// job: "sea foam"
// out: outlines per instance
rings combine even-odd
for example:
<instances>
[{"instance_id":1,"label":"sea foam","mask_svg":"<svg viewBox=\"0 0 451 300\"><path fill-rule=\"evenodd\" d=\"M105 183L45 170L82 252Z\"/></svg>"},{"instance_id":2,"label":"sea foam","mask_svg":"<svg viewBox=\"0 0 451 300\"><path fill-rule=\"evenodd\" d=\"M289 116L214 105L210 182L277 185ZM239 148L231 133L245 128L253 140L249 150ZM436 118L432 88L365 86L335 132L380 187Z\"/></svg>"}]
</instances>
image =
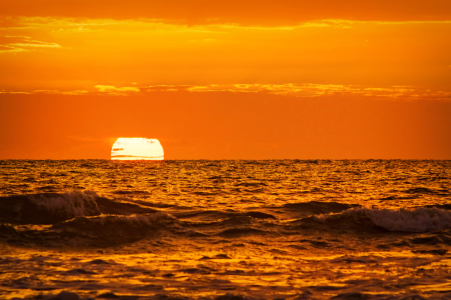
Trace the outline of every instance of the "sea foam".
<instances>
[{"instance_id":1,"label":"sea foam","mask_svg":"<svg viewBox=\"0 0 451 300\"><path fill-rule=\"evenodd\" d=\"M421 232L426 232L437 231L451 228L451 212L436 208L428 208L420 207L413 209L401 209L397 210L381 209L382 210L374 209L366 209L366 213L370 216L375 225L385 228L390 231Z\"/></svg>"},{"instance_id":2,"label":"sea foam","mask_svg":"<svg viewBox=\"0 0 451 300\"><path fill-rule=\"evenodd\" d=\"M429 232L438 231L451 228L451 212L446 210L440 209L435 207L431 208L417 207L419 208L393 210L387 209L353 208L340 213L316 216L316 218L323 222L328 223L332 221L338 222L341 220L357 220L359 224L364 219L368 219L373 224L389 231L412 232Z\"/></svg>"},{"instance_id":3,"label":"sea foam","mask_svg":"<svg viewBox=\"0 0 451 300\"><path fill-rule=\"evenodd\" d=\"M69 191L55 196L37 195L29 196L29 200L34 204L44 209L60 213L70 218L81 216L86 216L99 215L100 211L95 199L101 197L96 192L88 190L71 190Z\"/></svg>"}]
</instances>

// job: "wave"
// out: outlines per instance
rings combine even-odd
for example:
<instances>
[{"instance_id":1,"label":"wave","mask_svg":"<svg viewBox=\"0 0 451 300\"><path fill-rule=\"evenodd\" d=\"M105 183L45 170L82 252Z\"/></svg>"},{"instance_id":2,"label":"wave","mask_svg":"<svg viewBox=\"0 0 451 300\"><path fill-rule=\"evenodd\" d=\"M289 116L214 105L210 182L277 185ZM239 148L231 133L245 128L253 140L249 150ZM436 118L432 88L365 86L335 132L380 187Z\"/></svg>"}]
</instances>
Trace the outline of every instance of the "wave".
<instances>
[{"instance_id":1,"label":"wave","mask_svg":"<svg viewBox=\"0 0 451 300\"><path fill-rule=\"evenodd\" d=\"M244 227L246 228L232 228L224 230L217 234L217 236L225 237L226 238L230 238L246 236L253 235L261 235L266 234L269 232L262 230L261 230L254 228L250 228Z\"/></svg>"},{"instance_id":2,"label":"wave","mask_svg":"<svg viewBox=\"0 0 451 300\"><path fill-rule=\"evenodd\" d=\"M322 214L335 213L345 211L351 208L360 206L356 204L349 204L333 202L329 202L309 201L311 202L293 203L288 203L282 206L281 208L295 214L299 216L306 216Z\"/></svg>"},{"instance_id":3,"label":"wave","mask_svg":"<svg viewBox=\"0 0 451 300\"><path fill-rule=\"evenodd\" d=\"M378 226L385 228L390 231L419 232L425 232L438 231L451 228L451 212L437 208L428 208L418 207L420 208L410 209L390 210L386 209L378 210L367 209L366 213L369 214L373 222Z\"/></svg>"},{"instance_id":4,"label":"wave","mask_svg":"<svg viewBox=\"0 0 451 300\"><path fill-rule=\"evenodd\" d=\"M117 201L100 196L96 192L88 190L69 190L68 192L62 193L45 193L4 197L0 197L0 222L15 224L45 224L49 225L79 217L96 216L103 214L116 214L125 215L150 213L158 211L148 207L144 207L138 204L122 202Z\"/></svg>"},{"instance_id":5,"label":"wave","mask_svg":"<svg viewBox=\"0 0 451 300\"><path fill-rule=\"evenodd\" d=\"M48 211L53 211L63 215L67 218L72 218L78 216L91 216L101 214L95 198L100 198L94 191L87 190L83 191L79 190L73 190L65 193L54 195L56 196L34 195L28 197L32 204L33 204Z\"/></svg>"},{"instance_id":6,"label":"wave","mask_svg":"<svg viewBox=\"0 0 451 300\"><path fill-rule=\"evenodd\" d=\"M79 237L98 238L102 239L101 244L115 242L113 243L121 242L125 240L129 241L141 239L150 233L154 233L161 229L170 229L172 224L176 223L176 220L171 214L160 212L142 215L131 215L127 216L109 215L105 215L93 217L78 217L52 226L51 229L66 234L74 234Z\"/></svg>"},{"instance_id":7,"label":"wave","mask_svg":"<svg viewBox=\"0 0 451 300\"><path fill-rule=\"evenodd\" d=\"M118 223L122 223L130 225L135 225L137 224L142 225L153 226L160 225L168 220L173 221L176 219L170 214L162 212L157 212L149 214L141 215L129 215L125 216L111 215L103 215L95 217L78 217L52 226L54 228L76 227L79 228L78 226L84 223L92 225L103 226L108 226L113 225Z\"/></svg>"},{"instance_id":8,"label":"wave","mask_svg":"<svg viewBox=\"0 0 451 300\"><path fill-rule=\"evenodd\" d=\"M125 216L115 215L105 215L86 217L76 217L72 219L52 225L20 225L0 224L0 239L6 240L9 243L32 247L38 246L51 247L73 246L104 247L114 246L126 243L134 242L149 237L154 237L163 231L168 231L178 235L187 231L186 229L180 226L176 218L169 214L161 212L142 215L129 215Z\"/></svg>"},{"instance_id":9,"label":"wave","mask_svg":"<svg viewBox=\"0 0 451 300\"><path fill-rule=\"evenodd\" d=\"M82 299L77 293L63 290L57 294L45 299L54 300L61 300L78 299ZM94 298L101 299L134 299L139 298L134 296L123 296L123 297L112 292L104 292L99 294ZM255 298L251 298L238 294L232 294L228 293L224 295L215 296L214 300L250 300ZM167 300L174 299L188 299L190 298L176 296L169 294L162 294L160 293L150 299L169 299ZM163 286L150 285L148 286L154 288L163 289ZM25 299L24 297L19 299ZM362 297L357 299L363 299ZM211 299L210 297L206 299Z\"/></svg>"},{"instance_id":10,"label":"wave","mask_svg":"<svg viewBox=\"0 0 451 300\"><path fill-rule=\"evenodd\" d=\"M404 193L415 194L423 194L442 195L447 195L448 191L449 190L443 189L432 189L424 187L414 187L416 188L411 188L403 191Z\"/></svg>"},{"instance_id":11,"label":"wave","mask_svg":"<svg viewBox=\"0 0 451 300\"><path fill-rule=\"evenodd\" d=\"M437 208L428 208L420 207L412 209L401 209L397 210L383 209L355 208L338 213L325 215L314 216L300 220L301 227L308 228L309 223L320 223L328 225L329 229L341 229L368 230L378 229L383 231L400 232L406 232L421 233L438 231L451 228L451 212Z\"/></svg>"},{"instance_id":12,"label":"wave","mask_svg":"<svg viewBox=\"0 0 451 300\"><path fill-rule=\"evenodd\" d=\"M276 217L270 214L256 211L242 212L229 212L231 211L226 212L215 210L198 210L196 211L192 211L179 213L175 214L179 219L189 219L195 221L197 220L207 222L205 221L219 222L225 219L229 219L243 217L250 217L256 219L277 219Z\"/></svg>"},{"instance_id":13,"label":"wave","mask_svg":"<svg viewBox=\"0 0 451 300\"><path fill-rule=\"evenodd\" d=\"M28 195L23 195L0 198L0 221L15 224L52 224L79 216L92 216L101 214L95 198L101 198L94 191L87 191L73 190L65 193L47 193Z\"/></svg>"}]
</instances>

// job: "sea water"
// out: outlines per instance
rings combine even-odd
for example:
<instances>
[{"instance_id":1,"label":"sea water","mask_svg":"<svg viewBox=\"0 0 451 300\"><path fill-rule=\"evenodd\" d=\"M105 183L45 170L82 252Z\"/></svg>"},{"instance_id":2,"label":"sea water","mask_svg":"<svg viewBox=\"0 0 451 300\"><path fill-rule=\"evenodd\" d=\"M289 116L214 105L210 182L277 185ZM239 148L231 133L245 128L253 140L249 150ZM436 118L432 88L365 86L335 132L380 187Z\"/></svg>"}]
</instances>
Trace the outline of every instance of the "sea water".
<instances>
[{"instance_id":1,"label":"sea water","mask_svg":"<svg viewBox=\"0 0 451 300\"><path fill-rule=\"evenodd\" d=\"M0 299L179 299L438 299L451 298L451 161L361 160L274 160L166 161L159 163L142 161L124 162L101 160L0 160Z\"/></svg>"}]
</instances>

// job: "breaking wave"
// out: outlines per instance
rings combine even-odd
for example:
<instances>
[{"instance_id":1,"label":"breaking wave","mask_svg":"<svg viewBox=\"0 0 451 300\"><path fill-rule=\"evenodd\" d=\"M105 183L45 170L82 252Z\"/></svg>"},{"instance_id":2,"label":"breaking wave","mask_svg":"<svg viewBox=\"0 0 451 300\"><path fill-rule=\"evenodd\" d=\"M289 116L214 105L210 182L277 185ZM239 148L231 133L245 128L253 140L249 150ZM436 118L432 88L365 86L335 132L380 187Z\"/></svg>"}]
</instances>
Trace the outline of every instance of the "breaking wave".
<instances>
[{"instance_id":1,"label":"breaking wave","mask_svg":"<svg viewBox=\"0 0 451 300\"><path fill-rule=\"evenodd\" d=\"M100 211L96 201L96 199L101 197L96 192L88 190L71 190L65 193L57 194L53 197L44 194L34 195L28 197L31 202L40 208L65 216L67 219L79 216L90 216L99 215Z\"/></svg>"},{"instance_id":2,"label":"breaking wave","mask_svg":"<svg viewBox=\"0 0 451 300\"><path fill-rule=\"evenodd\" d=\"M390 231L422 232L438 231L451 228L451 212L436 208L425 208L422 207L414 209L410 209L390 210L386 209L380 210L368 210L368 213L371 217L373 222L377 225L385 228Z\"/></svg>"},{"instance_id":3,"label":"breaking wave","mask_svg":"<svg viewBox=\"0 0 451 300\"><path fill-rule=\"evenodd\" d=\"M357 207L360 205L333 202L329 202L309 201L310 202L292 203L288 203L282 206L281 208L287 211L296 214L299 218L300 216L304 217L312 215L322 214L335 213L345 211L351 208Z\"/></svg>"},{"instance_id":4,"label":"breaking wave","mask_svg":"<svg viewBox=\"0 0 451 300\"><path fill-rule=\"evenodd\" d=\"M104 215L93 217L85 218L87 217L78 217L53 226L53 228L77 228L78 231L84 225L88 225L90 229L100 228L106 226L110 228L118 224L122 224L130 226L140 226L144 225L149 227L162 225L175 220L175 217L169 214L162 212L153 213L144 215L129 215L125 216L111 215Z\"/></svg>"},{"instance_id":5,"label":"breaking wave","mask_svg":"<svg viewBox=\"0 0 451 300\"><path fill-rule=\"evenodd\" d=\"M73 246L106 247L113 246L136 241L153 236L154 237L164 231L171 233L178 234L186 230L178 224L177 219L171 215L163 212L159 212L142 215L129 215L125 216L117 215L104 215L89 217L78 217L59 223L52 225L23 225L17 226L6 224L0 224L0 239L4 239L13 244L27 245L31 247L38 245L49 247Z\"/></svg>"},{"instance_id":6,"label":"breaking wave","mask_svg":"<svg viewBox=\"0 0 451 300\"><path fill-rule=\"evenodd\" d=\"M150 234L154 234L161 230L170 230L177 221L172 215L165 213L159 212L143 215L131 215L127 216L111 215L105 215L93 217L78 217L52 226L52 230L60 231L64 235L73 234L74 236L83 237L95 240L100 239L102 244L114 244L138 240L144 238Z\"/></svg>"},{"instance_id":7,"label":"breaking wave","mask_svg":"<svg viewBox=\"0 0 451 300\"><path fill-rule=\"evenodd\" d=\"M157 212L157 210L134 203L122 202L117 201L100 196L96 192L88 190L69 190L68 192L62 193L47 193L4 197L0 198L0 222L5 222L13 224L44 224L51 225L78 217L98 216L102 214L117 214L121 215L142 214Z\"/></svg>"},{"instance_id":8,"label":"breaking wave","mask_svg":"<svg viewBox=\"0 0 451 300\"><path fill-rule=\"evenodd\" d=\"M406 232L415 232L417 233L438 231L451 228L451 212L437 208L428 208L420 207L412 209L401 209L397 210L383 209L356 208L347 210L341 213L315 216L318 221L338 227L351 223L358 228L356 225L365 225L366 229L378 227L389 231Z\"/></svg>"}]
</instances>

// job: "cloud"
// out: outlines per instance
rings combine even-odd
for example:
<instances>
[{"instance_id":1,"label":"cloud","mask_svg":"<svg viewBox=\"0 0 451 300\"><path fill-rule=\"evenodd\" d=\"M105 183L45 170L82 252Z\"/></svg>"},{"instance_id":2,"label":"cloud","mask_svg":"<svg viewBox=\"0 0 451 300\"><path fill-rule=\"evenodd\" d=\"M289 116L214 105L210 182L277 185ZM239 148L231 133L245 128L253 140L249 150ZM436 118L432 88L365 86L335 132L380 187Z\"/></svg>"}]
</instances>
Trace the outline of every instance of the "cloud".
<instances>
[{"instance_id":1,"label":"cloud","mask_svg":"<svg viewBox=\"0 0 451 300\"><path fill-rule=\"evenodd\" d=\"M220 85L171 86L163 85L147 86L144 90L151 91L178 91L199 92L203 93L210 92L254 93L263 93L299 97L343 96L367 97L384 99L401 100L427 99L432 100L444 100L451 101L451 91L435 91L406 86L368 87L356 85L313 84L311 83L298 84L292 83L284 84L242 84Z\"/></svg>"},{"instance_id":2,"label":"cloud","mask_svg":"<svg viewBox=\"0 0 451 300\"><path fill-rule=\"evenodd\" d=\"M320 84L307 83L295 84L297 83L274 84L223 84L201 85L150 85L135 87L119 87L108 85L95 85L96 90L69 90L65 91L53 90L16 91L0 90L0 94L49 94L72 95L98 95L98 93L115 96L119 96L136 95L136 93L171 92L205 93L216 93L220 92L237 93L255 93L304 98L327 97L350 97L392 100L430 100L451 101L451 90L434 90L421 88L410 86L394 86L377 87L354 85Z\"/></svg>"},{"instance_id":3,"label":"cloud","mask_svg":"<svg viewBox=\"0 0 451 300\"><path fill-rule=\"evenodd\" d=\"M81 1L73 1L63 5L53 0L16 0L5 3L1 8L0 14L7 16L47 16L71 18L80 18L85 17L94 19L109 18L122 20L143 18L181 21L185 24L190 25L228 23L244 24L254 26L279 25L295 25L299 23L320 19L352 19L364 21L374 20L387 21L449 20L451 16L451 4L449 0L419 0L415 1L407 0L368 0L364 1L348 0L325 0L308 2L291 0L268 1L252 0L217 0L213 1L197 0L188 1L184 0L160 1L149 0L145 1L141 0L123 1L119 0Z\"/></svg>"},{"instance_id":4,"label":"cloud","mask_svg":"<svg viewBox=\"0 0 451 300\"><path fill-rule=\"evenodd\" d=\"M35 90L31 93L34 94L52 94L71 95L85 95L89 93L89 91L85 90L76 90L68 91L50 90Z\"/></svg>"},{"instance_id":5,"label":"cloud","mask_svg":"<svg viewBox=\"0 0 451 300\"><path fill-rule=\"evenodd\" d=\"M111 94L120 94L120 95L130 92L136 93L134 92L140 92L140 89L136 87L117 87L109 85L96 85L95 88L96 88L100 91L99 92Z\"/></svg>"},{"instance_id":6,"label":"cloud","mask_svg":"<svg viewBox=\"0 0 451 300\"><path fill-rule=\"evenodd\" d=\"M400 20L396 21L378 20L368 20L329 18L318 18L306 20L301 20L295 23L289 25L271 24L262 25L250 24L245 24L228 20L217 19L214 23L186 24L183 19L173 19L139 18L125 19L103 18L82 18L60 17L17 16L13 17L0 15L0 29L4 30L19 29L49 29L53 32L70 32L87 33L95 31L114 30L116 29L137 31L141 30L170 31L176 31L206 33L221 32L239 29L262 31L267 30L272 30L285 31L311 27L320 28L325 28L329 27L338 28L352 28L353 26L372 25L418 25L451 24L451 20ZM209 41L212 39L204 39L200 41Z\"/></svg>"},{"instance_id":7,"label":"cloud","mask_svg":"<svg viewBox=\"0 0 451 300\"><path fill-rule=\"evenodd\" d=\"M449 66L449 51L451 44L447 38L451 21L362 21L338 19L313 20L300 22L295 25L264 25L229 23L217 18L214 23L189 26L172 20L142 19L101 19L21 16L9 18L9 23L0 28L0 53L14 53L10 55L0 54L0 69L12 70L0 75L1 89L14 87L21 91L43 93L66 93L75 94L92 93L124 95L148 91L159 91L262 93L307 97L342 94L385 97L411 97L431 93L417 88L413 91L393 86L400 83L447 90L443 70L434 66ZM343 82L354 85L325 85L304 83L309 81L325 83L338 83ZM146 83L164 83L145 87ZM19 59L11 59L16 52ZM94 72L85 72L88 67Z\"/></svg>"},{"instance_id":8,"label":"cloud","mask_svg":"<svg viewBox=\"0 0 451 300\"><path fill-rule=\"evenodd\" d=\"M10 91L2 90L1 89L0 94L35 94L31 92L15 91Z\"/></svg>"},{"instance_id":9,"label":"cloud","mask_svg":"<svg viewBox=\"0 0 451 300\"><path fill-rule=\"evenodd\" d=\"M39 41L27 36L12 36L6 35L1 37L0 38L0 53L11 52L17 52L28 51L34 48L61 48L60 44L47 42Z\"/></svg>"}]
</instances>

